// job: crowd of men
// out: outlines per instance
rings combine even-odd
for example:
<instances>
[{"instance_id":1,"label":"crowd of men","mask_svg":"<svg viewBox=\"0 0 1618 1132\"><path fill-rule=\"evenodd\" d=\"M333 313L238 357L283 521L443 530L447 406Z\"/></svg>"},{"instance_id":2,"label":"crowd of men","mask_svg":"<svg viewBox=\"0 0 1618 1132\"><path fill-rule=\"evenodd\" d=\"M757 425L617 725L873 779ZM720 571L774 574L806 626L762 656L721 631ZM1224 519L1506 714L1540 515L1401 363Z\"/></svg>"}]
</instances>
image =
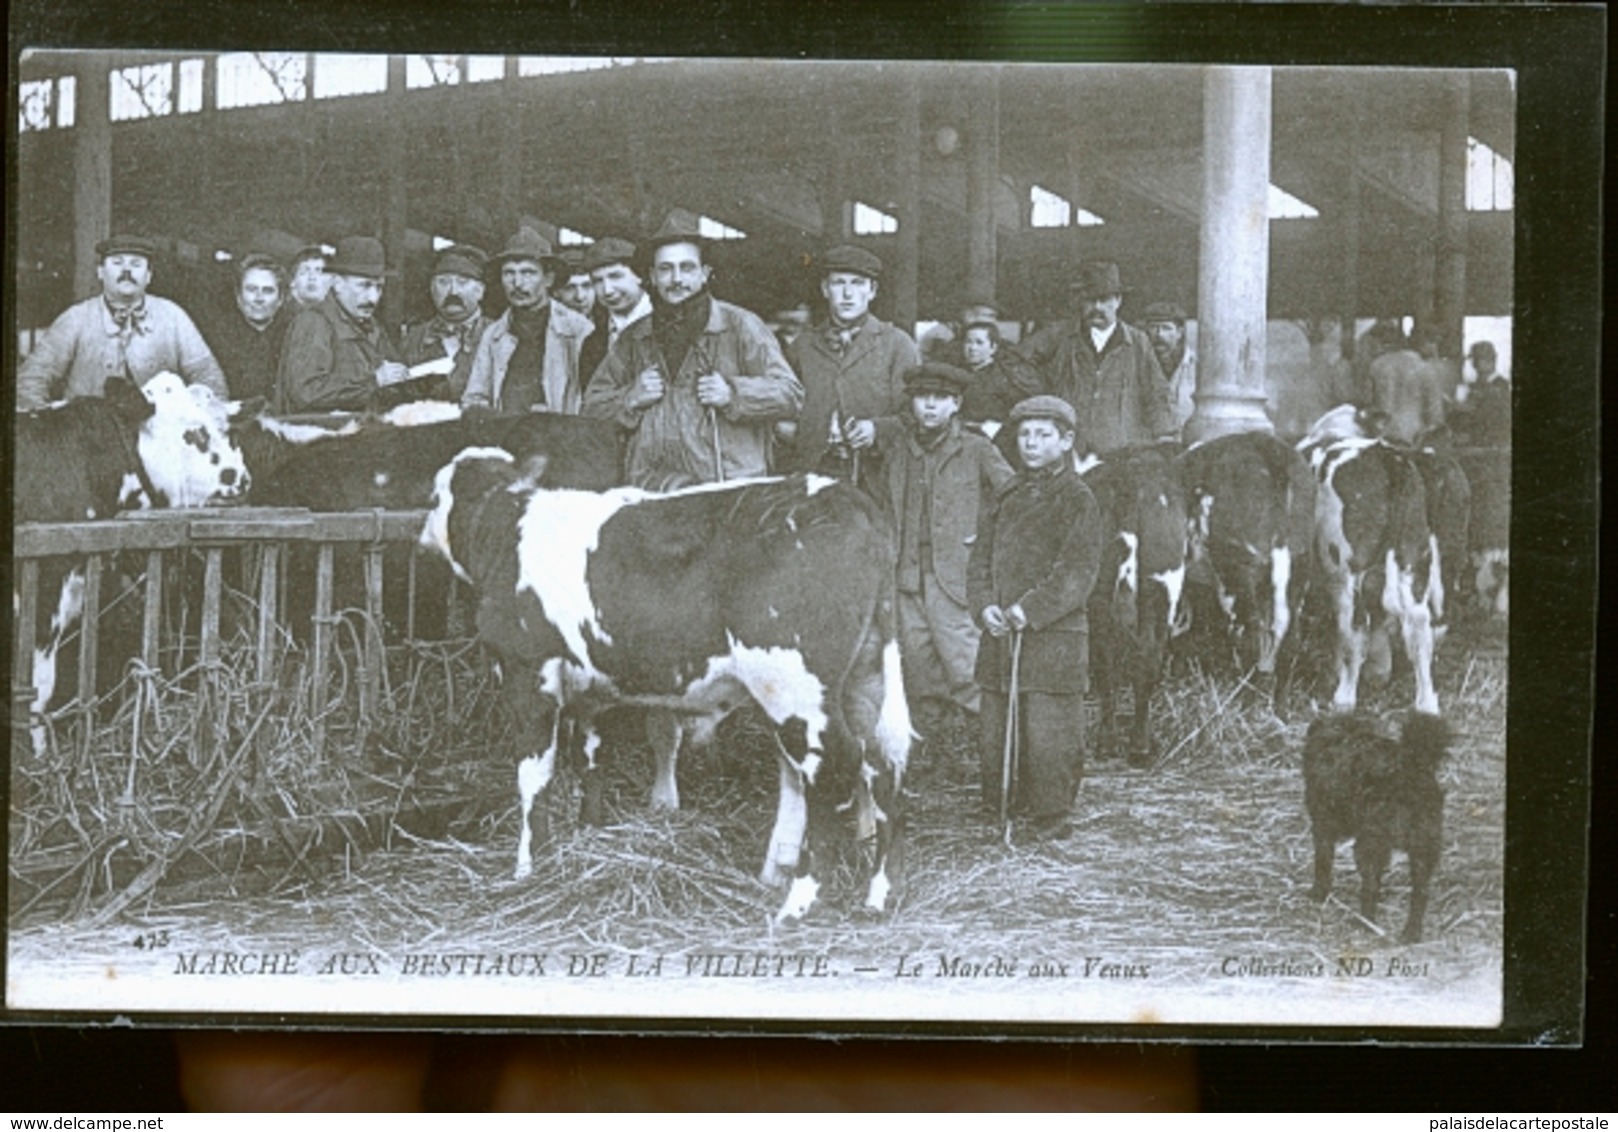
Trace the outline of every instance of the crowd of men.
<instances>
[{"instance_id":1,"label":"crowd of men","mask_svg":"<svg viewBox=\"0 0 1618 1132\"><path fill-rule=\"evenodd\" d=\"M559 256L542 233L522 227L496 255L462 243L437 251L429 283L433 315L395 335L376 314L392 273L379 240L359 235L302 251L288 264L255 252L235 263L235 307L200 329L178 304L149 293L156 247L144 237L115 236L97 246L100 293L64 311L19 366L18 410L98 393L112 375L143 381L166 369L232 398L263 398L278 414L375 410L418 399L452 400L471 413L573 413L615 421L626 435L627 481L656 491L778 472L833 469L859 482L889 506L899 534L898 600L908 691L924 736L958 713L980 717L986 801L998 806L1000 748L1015 668L1023 750L1018 801L1037 836L1062 836L1082 765L1087 653L1085 608L1101 555L1100 517L1072 457L1178 438L1195 405L1196 365L1183 308L1161 301L1145 307L1140 327L1119 318L1125 290L1116 262L1083 262L1071 283L1072 316L1010 344L992 299L970 297L956 322L916 339L871 312L885 273L881 258L860 246L831 247L817 263L825 316L815 324L802 309L769 325L755 313L712 294L709 247L692 218L677 213L639 243L611 235L570 256ZM1510 443L1510 388L1487 341L1472 347L1475 379L1440 397L1418 352L1393 341L1370 365L1369 398L1405 441L1442 424L1448 410L1482 443ZM491 320L482 304L490 284L501 286L507 309Z\"/></svg>"}]
</instances>

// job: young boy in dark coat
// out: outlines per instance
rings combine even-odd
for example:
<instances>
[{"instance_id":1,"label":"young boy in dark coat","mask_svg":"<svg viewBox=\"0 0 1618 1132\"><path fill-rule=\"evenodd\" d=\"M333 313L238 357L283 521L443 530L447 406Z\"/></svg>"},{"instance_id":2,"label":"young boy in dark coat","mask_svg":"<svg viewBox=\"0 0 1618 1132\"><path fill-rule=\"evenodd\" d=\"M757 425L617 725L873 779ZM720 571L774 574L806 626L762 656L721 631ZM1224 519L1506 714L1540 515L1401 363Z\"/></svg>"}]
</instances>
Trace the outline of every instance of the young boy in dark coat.
<instances>
[{"instance_id":1,"label":"young boy in dark coat","mask_svg":"<svg viewBox=\"0 0 1618 1132\"><path fill-rule=\"evenodd\" d=\"M1042 394L1016 404L1009 425L1016 429L1022 469L983 511L968 567L968 603L983 631L974 674L982 690L980 755L984 802L995 811L1000 807L1008 705L1014 652L1018 652L1019 738L1012 811L1027 819L1026 835L1032 839L1063 838L1071 832L1070 815L1083 769L1088 646L1086 605L1100 565L1102 534L1098 505L1072 465L1076 414L1062 398Z\"/></svg>"}]
</instances>

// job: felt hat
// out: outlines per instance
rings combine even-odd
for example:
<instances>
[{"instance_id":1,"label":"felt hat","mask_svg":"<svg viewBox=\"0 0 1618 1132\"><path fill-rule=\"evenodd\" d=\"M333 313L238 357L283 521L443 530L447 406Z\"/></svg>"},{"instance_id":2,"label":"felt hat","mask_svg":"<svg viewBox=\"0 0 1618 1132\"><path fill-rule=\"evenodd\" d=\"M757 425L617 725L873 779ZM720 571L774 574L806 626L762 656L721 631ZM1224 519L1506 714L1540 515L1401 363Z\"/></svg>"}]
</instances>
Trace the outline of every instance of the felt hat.
<instances>
[{"instance_id":1,"label":"felt hat","mask_svg":"<svg viewBox=\"0 0 1618 1132\"><path fill-rule=\"evenodd\" d=\"M705 249L709 243L708 238L702 234L698 218L684 209L675 209L665 219L656 232L641 243L640 250L643 255L649 257L657 248L674 243L691 243Z\"/></svg>"},{"instance_id":2,"label":"felt hat","mask_svg":"<svg viewBox=\"0 0 1618 1132\"><path fill-rule=\"evenodd\" d=\"M1043 419L1055 421L1069 430L1076 429L1076 414L1072 406L1063 398L1048 394L1041 394L1018 402L1010 412L1010 424L1014 427L1023 421L1031 419Z\"/></svg>"},{"instance_id":3,"label":"felt hat","mask_svg":"<svg viewBox=\"0 0 1618 1132\"><path fill-rule=\"evenodd\" d=\"M156 255L156 242L147 237L128 234L117 234L98 242L95 247L95 252L98 259L105 259L114 255L140 255L151 261Z\"/></svg>"},{"instance_id":4,"label":"felt hat","mask_svg":"<svg viewBox=\"0 0 1618 1132\"><path fill-rule=\"evenodd\" d=\"M822 273L842 272L860 275L875 281L880 280L884 266L880 257L865 249L851 245L840 245L825 252L822 258Z\"/></svg>"},{"instance_id":5,"label":"felt hat","mask_svg":"<svg viewBox=\"0 0 1618 1132\"><path fill-rule=\"evenodd\" d=\"M330 274L380 279L387 275L383 245L378 239L366 236L348 236L338 241L335 253L327 262L327 269Z\"/></svg>"},{"instance_id":6,"label":"felt hat","mask_svg":"<svg viewBox=\"0 0 1618 1132\"><path fill-rule=\"evenodd\" d=\"M556 254L549 240L533 228L524 226L508 240L506 247L494 257L496 263L503 263L514 260L529 260L540 264L544 270L556 271L566 267L565 261Z\"/></svg>"},{"instance_id":7,"label":"felt hat","mask_svg":"<svg viewBox=\"0 0 1618 1132\"><path fill-rule=\"evenodd\" d=\"M1172 302L1154 302L1146 308L1141 320L1144 325L1159 322L1171 322L1182 326L1187 320L1187 313L1181 306Z\"/></svg>"},{"instance_id":8,"label":"felt hat","mask_svg":"<svg viewBox=\"0 0 1618 1132\"><path fill-rule=\"evenodd\" d=\"M906 369L902 377L906 395L912 396L923 393L939 393L959 397L964 393L971 381L970 375L962 369L948 364L936 362L926 362Z\"/></svg>"},{"instance_id":9,"label":"felt hat","mask_svg":"<svg viewBox=\"0 0 1618 1132\"><path fill-rule=\"evenodd\" d=\"M608 236L597 240L586 249L583 255L581 265L584 270L592 271L616 264L631 265L635 262L637 254L636 245L627 240L618 237Z\"/></svg>"},{"instance_id":10,"label":"felt hat","mask_svg":"<svg viewBox=\"0 0 1618 1132\"><path fill-rule=\"evenodd\" d=\"M456 244L439 251L434 260L432 271L432 275L452 274L476 281L483 281L488 258L483 250L474 246L465 244Z\"/></svg>"},{"instance_id":11,"label":"felt hat","mask_svg":"<svg viewBox=\"0 0 1618 1132\"><path fill-rule=\"evenodd\" d=\"M1071 284L1071 289L1080 299L1091 299L1123 294L1124 289L1121 283L1118 265L1114 262L1105 260L1095 260L1082 263L1079 267L1077 275Z\"/></svg>"}]
</instances>

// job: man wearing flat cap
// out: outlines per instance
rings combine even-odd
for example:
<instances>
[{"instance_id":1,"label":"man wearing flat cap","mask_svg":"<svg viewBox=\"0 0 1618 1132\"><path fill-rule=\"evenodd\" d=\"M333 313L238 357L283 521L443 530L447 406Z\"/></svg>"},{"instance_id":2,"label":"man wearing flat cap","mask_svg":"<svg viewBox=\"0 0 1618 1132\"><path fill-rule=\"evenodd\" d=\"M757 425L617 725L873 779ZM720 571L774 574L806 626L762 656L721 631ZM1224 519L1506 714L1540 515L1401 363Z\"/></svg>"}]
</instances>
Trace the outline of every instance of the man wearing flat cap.
<instances>
[{"instance_id":1,"label":"man wearing flat cap","mask_svg":"<svg viewBox=\"0 0 1618 1132\"><path fill-rule=\"evenodd\" d=\"M1191 348L1186 330L1187 314L1178 304L1170 302L1154 302L1147 307L1142 319L1143 327L1150 340L1161 370L1167 377L1169 388L1169 401L1177 429L1182 429L1194 411L1197 361L1195 350Z\"/></svg>"},{"instance_id":2,"label":"man wearing flat cap","mask_svg":"<svg viewBox=\"0 0 1618 1132\"><path fill-rule=\"evenodd\" d=\"M968 563L968 603L983 630L975 673L983 692L980 747L983 800L992 811L1004 805L1024 822L1019 835L1031 840L1062 839L1072 832L1070 816L1083 770L1088 647L1087 605L1099 571L1103 544L1101 517L1096 500L1073 466L1076 415L1066 399L1042 394L1022 401L1012 409L1010 426L1016 429L1021 470L983 509ZM1018 698L1012 795L1003 795L1008 739L1008 708L1014 689Z\"/></svg>"},{"instance_id":3,"label":"man wearing flat cap","mask_svg":"<svg viewBox=\"0 0 1618 1132\"><path fill-rule=\"evenodd\" d=\"M226 379L219 364L189 315L173 301L147 294L156 249L153 241L142 236L114 236L97 244L99 294L71 306L54 321L19 367L17 381L17 411L30 411L59 400L100 396L108 377L125 377L140 385L162 371L176 372L189 383L205 385L222 397L228 396Z\"/></svg>"},{"instance_id":4,"label":"man wearing flat cap","mask_svg":"<svg viewBox=\"0 0 1618 1132\"><path fill-rule=\"evenodd\" d=\"M405 333L403 346L404 362L412 368L430 363L449 364L449 373L423 376L398 388L411 392L411 398L439 399L459 402L465 390L476 350L490 321L480 307L485 291L486 253L473 245L455 244L437 252L429 287L435 312L431 318L410 327Z\"/></svg>"},{"instance_id":5,"label":"man wearing flat cap","mask_svg":"<svg viewBox=\"0 0 1618 1132\"><path fill-rule=\"evenodd\" d=\"M584 403L584 414L616 421L628 433L627 472L630 483L657 490L768 474L773 425L796 417L804 392L780 352L773 333L756 314L710 295L706 242L695 217L676 212L640 249L653 285L652 315L626 326L591 381Z\"/></svg>"},{"instance_id":6,"label":"man wearing flat cap","mask_svg":"<svg viewBox=\"0 0 1618 1132\"><path fill-rule=\"evenodd\" d=\"M589 319L550 297L558 273L569 270L547 239L535 229L523 226L495 258L509 309L488 327L477 349L461 403L470 408L489 408L506 416L532 411L577 414L581 406L580 353L593 328Z\"/></svg>"},{"instance_id":7,"label":"man wearing flat cap","mask_svg":"<svg viewBox=\"0 0 1618 1132\"><path fill-rule=\"evenodd\" d=\"M899 537L897 578L899 626L906 690L916 731L926 740L946 730L950 714L963 714L974 721L981 702L973 671L980 636L967 597L967 563L980 511L1014 475L1011 467L985 436L963 427L957 418L970 378L962 369L943 363L925 362L908 368L902 377L906 408L898 417L878 419L874 450L881 456L879 493L896 521Z\"/></svg>"},{"instance_id":8,"label":"man wearing flat cap","mask_svg":"<svg viewBox=\"0 0 1618 1132\"><path fill-rule=\"evenodd\" d=\"M331 288L331 278L327 270L327 255L325 247L319 244L310 244L301 248L292 259L289 278L290 294L298 310L316 306L324 300Z\"/></svg>"},{"instance_id":9,"label":"man wearing flat cap","mask_svg":"<svg viewBox=\"0 0 1618 1132\"><path fill-rule=\"evenodd\" d=\"M829 249L822 258L821 292L827 303L826 321L795 338L785 353L804 388L804 404L795 426L783 451L782 470L795 471L814 469L828 446L837 445L856 450L870 446L874 436L870 421L899 414L906 404L902 375L921 360L914 340L903 330L874 316L869 309L879 287L884 264L876 255L862 248L846 245Z\"/></svg>"},{"instance_id":10,"label":"man wearing flat cap","mask_svg":"<svg viewBox=\"0 0 1618 1132\"><path fill-rule=\"evenodd\" d=\"M339 241L328 266L331 290L319 304L299 311L288 330L281 360L276 403L281 412L365 411L375 408L380 391L405 381L409 375L396 345L374 317L385 286L386 271L383 244L375 238L352 235Z\"/></svg>"},{"instance_id":11,"label":"man wearing flat cap","mask_svg":"<svg viewBox=\"0 0 1618 1132\"><path fill-rule=\"evenodd\" d=\"M1045 328L1030 338L1021 351L1040 373L1044 389L1065 399L1075 410L1078 451L1082 454L1103 454L1116 449L1177 437L1177 430L1169 404L1167 382L1146 334L1118 318L1124 292L1116 262L1098 260L1082 263L1072 286L1077 318Z\"/></svg>"},{"instance_id":12,"label":"man wearing flat cap","mask_svg":"<svg viewBox=\"0 0 1618 1132\"><path fill-rule=\"evenodd\" d=\"M652 306L641 276L636 270L638 250L633 243L615 236L607 236L595 241L584 253L580 264L589 275L597 301L592 318L595 328L582 347L580 361L580 375L587 389L608 351L629 325L651 314Z\"/></svg>"}]
</instances>

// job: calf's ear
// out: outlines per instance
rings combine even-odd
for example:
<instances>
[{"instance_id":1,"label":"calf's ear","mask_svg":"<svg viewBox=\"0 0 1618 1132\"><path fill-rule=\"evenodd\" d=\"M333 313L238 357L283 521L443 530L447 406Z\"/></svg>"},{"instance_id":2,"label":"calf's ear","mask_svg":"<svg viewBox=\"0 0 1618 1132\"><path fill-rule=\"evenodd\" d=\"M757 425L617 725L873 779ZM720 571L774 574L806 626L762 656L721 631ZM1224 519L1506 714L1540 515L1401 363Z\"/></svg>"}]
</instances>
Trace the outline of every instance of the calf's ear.
<instances>
[{"instance_id":1,"label":"calf's ear","mask_svg":"<svg viewBox=\"0 0 1618 1132\"><path fill-rule=\"evenodd\" d=\"M520 464L516 483L529 487L537 487L542 481L549 464L549 456L544 453L537 453L527 457Z\"/></svg>"},{"instance_id":2,"label":"calf's ear","mask_svg":"<svg viewBox=\"0 0 1618 1132\"><path fill-rule=\"evenodd\" d=\"M119 417L132 423L141 423L155 415L156 407L138 388L126 379L117 377L106 380L102 395Z\"/></svg>"}]
</instances>

